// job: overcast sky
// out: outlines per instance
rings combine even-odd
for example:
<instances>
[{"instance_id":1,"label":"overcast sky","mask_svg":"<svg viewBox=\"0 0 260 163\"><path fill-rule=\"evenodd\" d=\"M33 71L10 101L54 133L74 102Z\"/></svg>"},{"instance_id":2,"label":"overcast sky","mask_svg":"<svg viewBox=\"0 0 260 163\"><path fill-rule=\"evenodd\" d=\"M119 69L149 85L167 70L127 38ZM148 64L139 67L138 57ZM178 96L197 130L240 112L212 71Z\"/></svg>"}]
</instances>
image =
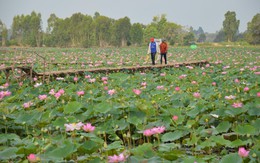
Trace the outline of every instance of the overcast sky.
<instances>
[{"instance_id":1,"label":"overcast sky","mask_svg":"<svg viewBox=\"0 0 260 163\"><path fill-rule=\"evenodd\" d=\"M126 16L130 18L132 24L138 22L143 24L147 24L151 23L154 16L165 14L168 21L176 23L183 26L191 26L195 29L202 27L205 32L213 33L220 30L222 28L222 24L224 20L224 16L227 11L236 11L236 17L240 22L239 32L244 32L247 28L247 23L252 20L253 16L260 12L260 0L0 0L0 20L6 24L7 28L11 28L12 21L14 16L23 14L27 15L34 11L41 14L42 20L43 30L46 30L47 24L47 20L52 12L53 13L60 18L70 17L72 14L80 12L94 17L94 12L98 12L102 15L116 19L122 18Z\"/></svg>"}]
</instances>

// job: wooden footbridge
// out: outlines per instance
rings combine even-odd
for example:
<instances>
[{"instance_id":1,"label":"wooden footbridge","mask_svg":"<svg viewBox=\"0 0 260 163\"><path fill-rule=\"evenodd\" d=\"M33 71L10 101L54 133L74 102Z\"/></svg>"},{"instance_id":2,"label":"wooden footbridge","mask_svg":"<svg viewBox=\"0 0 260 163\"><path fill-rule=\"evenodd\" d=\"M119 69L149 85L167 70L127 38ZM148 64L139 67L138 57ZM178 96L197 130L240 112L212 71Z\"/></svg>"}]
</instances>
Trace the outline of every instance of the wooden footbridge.
<instances>
[{"instance_id":1,"label":"wooden footbridge","mask_svg":"<svg viewBox=\"0 0 260 163\"><path fill-rule=\"evenodd\" d=\"M31 80L35 77L39 78L46 79L46 77L64 77L67 75L84 75L87 73L85 72L94 73L106 73L104 74L119 72L133 73L137 71L142 72L151 70L155 69L170 68L175 68L185 66L201 66L209 63L210 62L204 60L202 61L194 61L178 63L170 64L164 65L166 64L160 65L153 65L135 66L137 67L130 66L126 67L110 68L109 67L103 68L80 69L72 69L56 71L51 71L37 72L32 68L34 67L26 66L4 66L0 67L0 71L4 71L7 81L12 73L12 72L16 71L20 71L23 75L24 79L26 76L26 78L30 77Z\"/></svg>"}]
</instances>

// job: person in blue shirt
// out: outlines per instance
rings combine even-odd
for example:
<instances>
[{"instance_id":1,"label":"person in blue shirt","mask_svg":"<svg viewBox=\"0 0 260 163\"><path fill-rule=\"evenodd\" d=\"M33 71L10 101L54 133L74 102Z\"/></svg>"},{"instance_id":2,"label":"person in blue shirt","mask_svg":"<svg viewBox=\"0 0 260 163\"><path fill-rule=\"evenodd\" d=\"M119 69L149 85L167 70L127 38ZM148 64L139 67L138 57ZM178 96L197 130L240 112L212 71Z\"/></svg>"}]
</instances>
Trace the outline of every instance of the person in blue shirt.
<instances>
[{"instance_id":1,"label":"person in blue shirt","mask_svg":"<svg viewBox=\"0 0 260 163\"><path fill-rule=\"evenodd\" d=\"M158 45L154 40L154 38L151 38L150 41L148 49L148 52L146 53L151 54L152 65L155 65L155 59L156 53L160 53L160 51L158 50L160 50Z\"/></svg>"}]
</instances>

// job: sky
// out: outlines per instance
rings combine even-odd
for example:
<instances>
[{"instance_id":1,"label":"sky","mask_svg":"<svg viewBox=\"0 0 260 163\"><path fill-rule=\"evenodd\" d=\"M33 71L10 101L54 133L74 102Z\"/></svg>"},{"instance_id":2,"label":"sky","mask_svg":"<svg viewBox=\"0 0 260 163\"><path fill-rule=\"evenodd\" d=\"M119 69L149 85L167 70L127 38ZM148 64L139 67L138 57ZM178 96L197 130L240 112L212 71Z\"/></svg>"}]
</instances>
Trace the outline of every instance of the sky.
<instances>
[{"instance_id":1,"label":"sky","mask_svg":"<svg viewBox=\"0 0 260 163\"><path fill-rule=\"evenodd\" d=\"M227 11L234 11L236 14L236 19L240 21L239 31L243 32L247 29L247 25L257 13L260 13L260 0L0 0L0 20L9 28L11 28L13 17L17 15L30 15L32 11L34 11L41 14L43 31L45 31L47 27L47 20L52 12L58 17L63 19L71 16L75 13L80 13L93 16L95 12L99 12L102 15L115 19L119 19L126 16L131 19L131 23L141 23L146 25L151 23L154 16L160 16L165 13L168 22L173 22L180 25L188 27L192 26L196 31L200 26L205 32L214 33L220 30L223 26L224 16Z\"/></svg>"}]
</instances>

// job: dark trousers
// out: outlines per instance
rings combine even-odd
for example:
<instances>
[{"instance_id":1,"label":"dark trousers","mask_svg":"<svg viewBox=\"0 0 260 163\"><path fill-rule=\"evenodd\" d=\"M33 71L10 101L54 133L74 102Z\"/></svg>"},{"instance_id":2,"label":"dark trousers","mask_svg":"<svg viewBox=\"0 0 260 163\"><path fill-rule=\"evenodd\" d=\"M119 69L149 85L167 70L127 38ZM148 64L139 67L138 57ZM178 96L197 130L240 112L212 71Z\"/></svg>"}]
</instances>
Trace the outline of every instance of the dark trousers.
<instances>
[{"instance_id":1,"label":"dark trousers","mask_svg":"<svg viewBox=\"0 0 260 163\"><path fill-rule=\"evenodd\" d=\"M155 57L156 53L151 53L151 56L152 64L155 65Z\"/></svg>"},{"instance_id":2,"label":"dark trousers","mask_svg":"<svg viewBox=\"0 0 260 163\"><path fill-rule=\"evenodd\" d=\"M162 59L164 56L165 64L167 64L167 55L166 57L167 53L161 53L161 60L160 61L162 65Z\"/></svg>"}]
</instances>

